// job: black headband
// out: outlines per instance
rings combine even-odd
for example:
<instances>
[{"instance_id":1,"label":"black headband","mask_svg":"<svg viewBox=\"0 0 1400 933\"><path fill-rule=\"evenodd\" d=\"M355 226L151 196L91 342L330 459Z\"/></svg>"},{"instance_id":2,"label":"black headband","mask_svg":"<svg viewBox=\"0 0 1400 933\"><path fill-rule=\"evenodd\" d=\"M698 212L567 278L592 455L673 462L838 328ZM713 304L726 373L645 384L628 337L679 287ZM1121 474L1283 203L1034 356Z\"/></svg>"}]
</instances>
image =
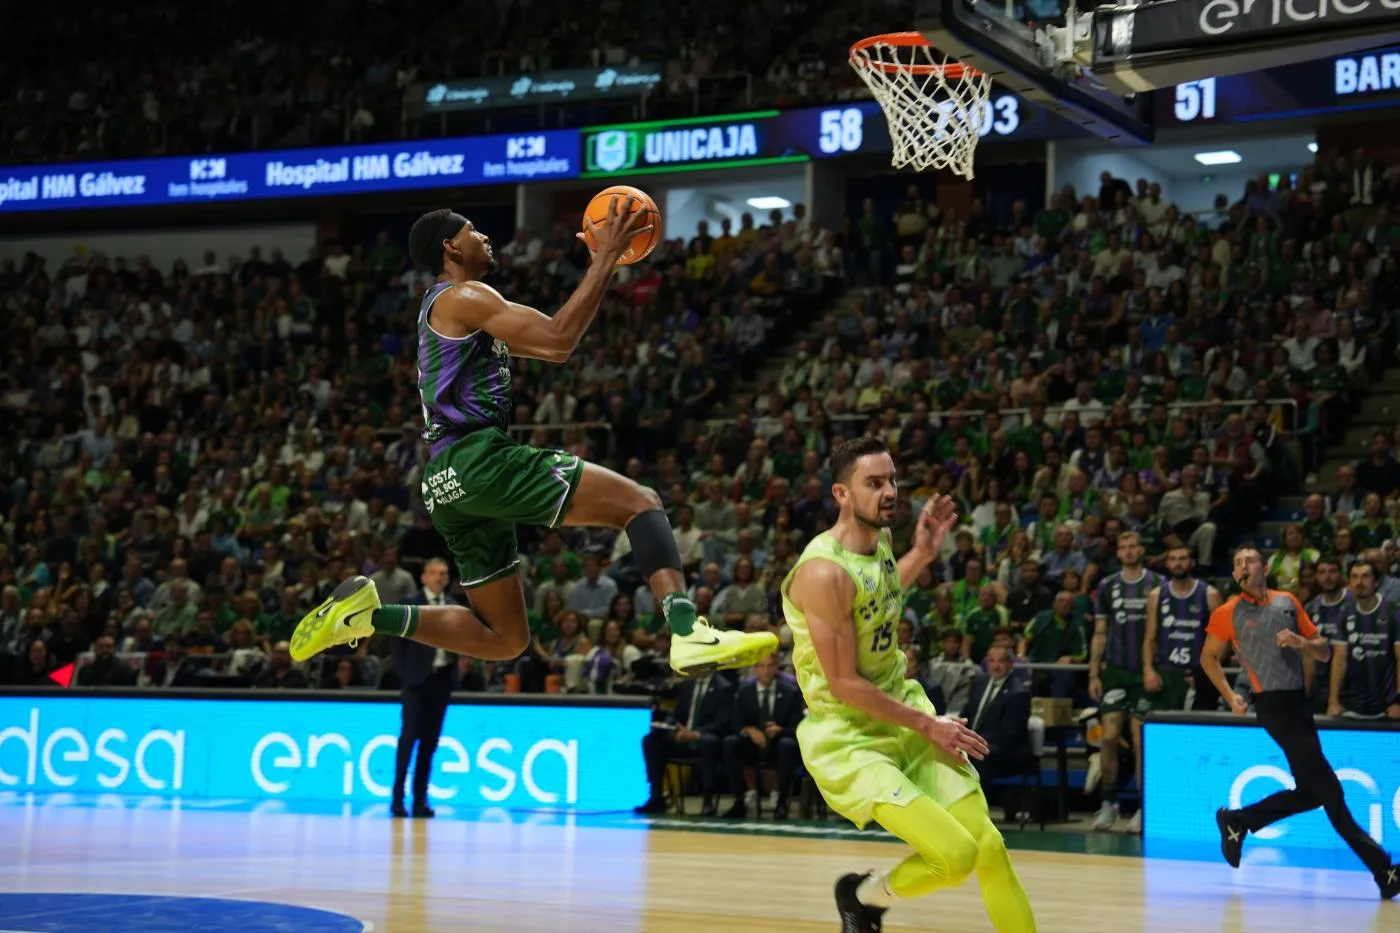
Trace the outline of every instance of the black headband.
<instances>
[{"instance_id":1,"label":"black headband","mask_svg":"<svg viewBox=\"0 0 1400 933\"><path fill-rule=\"evenodd\" d=\"M467 223L467 218L452 211L443 221L440 227L437 239L438 244L446 240L451 240Z\"/></svg>"}]
</instances>

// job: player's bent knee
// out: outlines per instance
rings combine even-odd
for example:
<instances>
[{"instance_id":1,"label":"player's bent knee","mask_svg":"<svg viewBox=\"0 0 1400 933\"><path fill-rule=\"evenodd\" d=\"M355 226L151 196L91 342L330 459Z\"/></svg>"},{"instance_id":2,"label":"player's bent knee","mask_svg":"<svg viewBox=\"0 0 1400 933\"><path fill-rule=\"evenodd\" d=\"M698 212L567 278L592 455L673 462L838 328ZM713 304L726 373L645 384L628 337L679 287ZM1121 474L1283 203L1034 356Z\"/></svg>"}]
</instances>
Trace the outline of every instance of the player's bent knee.
<instances>
[{"instance_id":1,"label":"player's bent knee","mask_svg":"<svg viewBox=\"0 0 1400 933\"><path fill-rule=\"evenodd\" d=\"M634 483L633 490L637 503L634 511L634 515L642 512L654 510L662 510L664 506L660 495L653 489Z\"/></svg>"},{"instance_id":2,"label":"player's bent knee","mask_svg":"<svg viewBox=\"0 0 1400 933\"><path fill-rule=\"evenodd\" d=\"M530 634L528 628L498 631L501 656L495 659L483 659L486 660L512 660L521 656L528 649L530 642Z\"/></svg>"},{"instance_id":3,"label":"player's bent knee","mask_svg":"<svg viewBox=\"0 0 1400 933\"><path fill-rule=\"evenodd\" d=\"M978 867L984 867L992 864L999 859L1009 859L1004 838L1001 833L988 818L977 833Z\"/></svg>"},{"instance_id":4,"label":"player's bent knee","mask_svg":"<svg viewBox=\"0 0 1400 933\"><path fill-rule=\"evenodd\" d=\"M944 874L951 883L957 883L965 879L975 871L979 856L979 846L976 840L966 833L958 836L953 836L941 842Z\"/></svg>"}]
</instances>

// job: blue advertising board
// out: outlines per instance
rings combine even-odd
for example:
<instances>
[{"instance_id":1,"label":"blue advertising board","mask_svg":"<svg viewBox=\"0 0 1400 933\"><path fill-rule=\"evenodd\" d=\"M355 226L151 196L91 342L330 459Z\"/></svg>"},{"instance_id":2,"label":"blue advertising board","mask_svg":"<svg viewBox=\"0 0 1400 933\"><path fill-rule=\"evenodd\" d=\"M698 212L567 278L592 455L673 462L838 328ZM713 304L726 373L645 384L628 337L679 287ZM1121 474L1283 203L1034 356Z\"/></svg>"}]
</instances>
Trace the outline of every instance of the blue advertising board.
<instances>
[{"instance_id":1,"label":"blue advertising board","mask_svg":"<svg viewBox=\"0 0 1400 933\"><path fill-rule=\"evenodd\" d=\"M0 215L30 212L147 207L347 195L582 178L616 177L809 161L859 155L889 155L892 145L885 116L876 102L866 100L829 106L537 132L310 149L41 166L0 166ZM999 87L983 106L978 127L984 142L1037 140L1074 132L1072 126Z\"/></svg>"},{"instance_id":2,"label":"blue advertising board","mask_svg":"<svg viewBox=\"0 0 1400 933\"><path fill-rule=\"evenodd\" d=\"M1294 785L1285 756L1263 729L1252 725L1211 725L1150 721L1145 724L1144 748L1145 794L1144 835L1147 841L1187 843L1205 858L1218 850L1219 836L1214 816L1218 807L1237 808ZM1400 730L1321 729L1322 747L1342 782L1349 807L1361 826L1377 841L1393 850L1400 849ZM1319 809L1278 823L1250 835L1245 858L1262 846L1275 850L1273 860L1297 861L1320 851L1343 856L1348 867L1360 867Z\"/></svg>"},{"instance_id":3,"label":"blue advertising board","mask_svg":"<svg viewBox=\"0 0 1400 933\"><path fill-rule=\"evenodd\" d=\"M339 702L331 700L195 699L56 694L51 697L0 695L0 790L220 799L280 799L335 803L373 803L390 799L401 714L397 702ZM429 797L460 809L491 808L601 812L630 810L649 796L640 742L650 729L650 709L630 706L516 705L491 703L450 705L434 763Z\"/></svg>"},{"instance_id":4,"label":"blue advertising board","mask_svg":"<svg viewBox=\"0 0 1400 933\"><path fill-rule=\"evenodd\" d=\"M0 213L171 205L333 195L349 195L419 189L500 184L578 176L579 131L553 130L529 133L208 156L193 156L70 165L0 167Z\"/></svg>"}]
</instances>

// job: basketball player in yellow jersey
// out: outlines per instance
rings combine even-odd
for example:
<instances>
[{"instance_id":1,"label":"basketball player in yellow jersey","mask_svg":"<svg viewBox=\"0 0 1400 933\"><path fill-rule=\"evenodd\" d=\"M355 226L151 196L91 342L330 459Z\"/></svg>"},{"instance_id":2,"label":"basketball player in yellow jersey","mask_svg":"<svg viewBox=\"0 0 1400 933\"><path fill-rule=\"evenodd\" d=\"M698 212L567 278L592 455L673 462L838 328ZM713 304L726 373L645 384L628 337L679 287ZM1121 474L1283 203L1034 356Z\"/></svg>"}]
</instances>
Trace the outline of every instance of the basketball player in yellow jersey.
<instances>
[{"instance_id":1,"label":"basketball player in yellow jersey","mask_svg":"<svg viewBox=\"0 0 1400 933\"><path fill-rule=\"evenodd\" d=\"M797 730L804 765L831 807L861 827L873 819L916 851L885 873L845 874L835 886L843 933L879 933L884 912L895 901L959 885L975 871L989 916L999 933L1034 933L1035 923L1027 896L1011 864L1002 837L990 819L987 804L968 756L983 758L988 746L961 719L939 716L916 680L905 680L906 661L896 639L903 594L938 554L956 516L951 499L936 495L920 516L911 550L896 562L888 529L894 520L897 499L894 461L879 438L865 437L837 445L830 456L833 495L841 510L836 525L810 542L782 586L784 612L794 637L793 664L810 712Z\"/></svg>"}]
</instances>

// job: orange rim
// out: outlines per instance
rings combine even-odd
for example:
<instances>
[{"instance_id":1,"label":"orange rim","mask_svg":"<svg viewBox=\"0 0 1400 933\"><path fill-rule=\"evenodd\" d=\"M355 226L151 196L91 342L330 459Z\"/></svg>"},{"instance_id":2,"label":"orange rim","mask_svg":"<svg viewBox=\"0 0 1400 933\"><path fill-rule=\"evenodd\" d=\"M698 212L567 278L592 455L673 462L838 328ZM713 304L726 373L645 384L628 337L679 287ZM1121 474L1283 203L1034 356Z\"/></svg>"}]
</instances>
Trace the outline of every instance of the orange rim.
<instances>
[{"instance_id":1,"label":"orange rim","mask_svg":"<svg viewBox=\"0 0 1400 933\"><path fill-rule=\"evenodd\" d=\"M978 76L980 72L973 68L957 62L951 62L942 65L918 63L887 62L872 57L867 53L873 46L886 45L902 48L927 48L932 45L924 34L910 31L881 34L860 40L852 45L849 51L849 59L859 67L863 67L889 74L906 73L918 75L940 74L953 79Z\"/></svg>"}]
</instances>

